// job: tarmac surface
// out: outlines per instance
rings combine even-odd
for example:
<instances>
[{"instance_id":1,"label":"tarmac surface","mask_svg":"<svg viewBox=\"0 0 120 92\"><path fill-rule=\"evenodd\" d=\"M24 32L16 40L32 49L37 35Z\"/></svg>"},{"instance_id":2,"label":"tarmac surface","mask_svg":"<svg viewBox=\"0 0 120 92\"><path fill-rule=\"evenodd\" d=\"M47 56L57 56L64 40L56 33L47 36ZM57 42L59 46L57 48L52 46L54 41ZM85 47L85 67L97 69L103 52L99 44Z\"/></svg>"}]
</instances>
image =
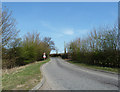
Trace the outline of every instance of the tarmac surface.
<instances>
[{"instance_id":1,"label":"tarmac surface","mask_svg":"<svg viewBox=\"0 0 120 92\"><path fill-rule=\"evenodd\" d=\"M118 76L117 74L113 74L97 71L96 71L89 69L81 67L71 64L60 58L51 58L51 61L44 65L43 64L42 71L45 78L45 82L44 85L39 89L41 90L118 90Z\"/></svg>"}]
</instances>

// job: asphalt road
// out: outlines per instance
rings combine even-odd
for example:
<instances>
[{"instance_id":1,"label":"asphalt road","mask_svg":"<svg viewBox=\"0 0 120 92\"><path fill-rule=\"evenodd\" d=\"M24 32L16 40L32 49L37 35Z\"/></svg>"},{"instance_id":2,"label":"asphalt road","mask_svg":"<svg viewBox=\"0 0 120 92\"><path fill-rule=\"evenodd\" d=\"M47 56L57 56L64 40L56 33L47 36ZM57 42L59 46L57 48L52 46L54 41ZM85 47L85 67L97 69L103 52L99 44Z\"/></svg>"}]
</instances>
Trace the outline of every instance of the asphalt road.
<instances>
[{"instance_id":1,"label":"asphalt road","mask_svg":"<svg viewBox=\"0 0 120 92\"><path fill-rule=\"evenodd\" d=\"M118 76L117 74L103 73L105 72L96 71L88 69L81 67L76 66L72 64L65 62L63 59L59 58L51 58L51 61L44 65L43 66L42 68L43 74L44 75L46 80L45 81L44 85L42 86L40 90L118 90Z\"/></svg>"}]
</instances>

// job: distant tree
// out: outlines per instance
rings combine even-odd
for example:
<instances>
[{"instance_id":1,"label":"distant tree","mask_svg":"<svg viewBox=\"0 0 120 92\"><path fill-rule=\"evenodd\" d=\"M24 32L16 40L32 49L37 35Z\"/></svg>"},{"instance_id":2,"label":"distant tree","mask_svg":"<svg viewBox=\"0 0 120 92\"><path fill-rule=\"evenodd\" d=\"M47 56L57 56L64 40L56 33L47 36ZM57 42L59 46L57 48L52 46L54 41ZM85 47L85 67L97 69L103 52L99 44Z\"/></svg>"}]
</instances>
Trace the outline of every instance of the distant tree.
<instances>
[{"instance_id":1,"label":"distant tree","mask_svg":"<svg viewBox=\"0 0 120 92\"><path fill-rule=\"evenodd\" d=\"M55 50L55 45L51 38L50 37L47 37L43 38L43 41L47 47L49 47L50 52L51 50Z\"/></svg>"}]
</instances>

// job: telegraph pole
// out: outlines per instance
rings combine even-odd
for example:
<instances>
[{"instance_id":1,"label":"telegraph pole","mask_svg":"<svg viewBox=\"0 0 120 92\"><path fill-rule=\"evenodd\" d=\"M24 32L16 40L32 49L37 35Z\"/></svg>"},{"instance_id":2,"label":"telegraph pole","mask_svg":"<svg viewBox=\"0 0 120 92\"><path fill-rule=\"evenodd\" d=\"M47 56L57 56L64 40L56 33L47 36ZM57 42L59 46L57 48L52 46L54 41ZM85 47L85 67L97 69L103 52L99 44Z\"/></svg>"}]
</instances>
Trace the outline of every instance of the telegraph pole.
<instances>
[{"instance_id":1,"label":"telegraph pole","mask_svg":"<svg viewBox=\"0 0 120 92\"><path fill-rule=\"evenodd\" d=\"M66 45L64 40L64 52L66 55Z\"/></svg>"}]
</instances>

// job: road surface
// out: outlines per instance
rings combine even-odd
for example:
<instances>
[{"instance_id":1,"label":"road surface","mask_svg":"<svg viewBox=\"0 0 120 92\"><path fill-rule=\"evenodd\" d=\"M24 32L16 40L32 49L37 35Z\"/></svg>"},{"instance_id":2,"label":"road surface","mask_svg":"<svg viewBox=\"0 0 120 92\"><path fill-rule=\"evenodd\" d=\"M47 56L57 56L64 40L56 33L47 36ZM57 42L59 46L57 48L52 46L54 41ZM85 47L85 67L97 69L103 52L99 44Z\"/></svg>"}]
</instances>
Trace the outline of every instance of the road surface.
<instances>
[{"instance_id":1,"label":"road surface","mask_svg":"<svg viewBox=\"0 0 120 92\"><path fill-rule=\"evenodd\" d=\"M51 58L51 61L44 65L43 66L42 68L43 74L45 77L45 81L44 85L39 89L41 90L118 90L118 76L117 74L103 73L105 72L96 71L77 66L64 61L63 59L59 58Z\"/></svg>"}]
</instances>

